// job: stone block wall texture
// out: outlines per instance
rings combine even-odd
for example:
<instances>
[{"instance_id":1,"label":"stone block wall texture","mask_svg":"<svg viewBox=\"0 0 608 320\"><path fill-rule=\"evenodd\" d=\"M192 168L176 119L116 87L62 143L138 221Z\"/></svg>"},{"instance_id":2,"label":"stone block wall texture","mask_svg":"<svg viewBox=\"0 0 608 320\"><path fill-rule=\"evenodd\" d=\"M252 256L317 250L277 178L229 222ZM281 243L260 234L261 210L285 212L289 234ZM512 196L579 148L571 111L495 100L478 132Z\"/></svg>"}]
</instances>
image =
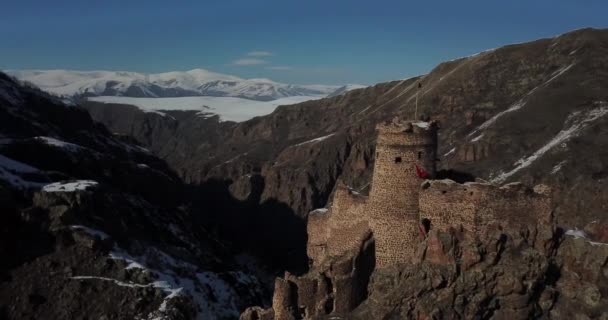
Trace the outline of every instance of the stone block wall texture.
<instances>
[{"instance_id":1,"label":"stone block wall texture","mask_svg":"<svg viewBox=\"0 0 608 320\"><path fill-rule=\"evenodd\" d=\"M308 238L307 251L308 255L313 261L313 266L317 266L323 263L326 257L335 257L340 256L348 252L359 248L361 242L368 237L370 230L368 220L366 216L366 197L361 196L339 183L334 194L332 205L329 210L315 210L310 214L307 228Z\"/></svg>"},{"instance_id":2,"label":"stone block wall texture","mask_svg":"<svg viewBox=\"0 0 608 320\"><path fill-rule=\"evenodd\" d=\"M376 241L376 267L384 267L396 264L409 262L420 238L419 233L419 196L420 184L424 181L417 175L416 166L428 172L430 178L434 177L436 168L437 128L435 122L427 123L405 122L394 121L389 123L382 123L377 126L378 134L376 149L376 155L371 189L367 207L370 221L370 225Z\"/></svg>"},{"instance_id":3,"label":"stone block wall texture","mask_svg":"<svg viewBox=\"0 0 608 320\"><path fill-rule=\"evenodd\" d=\"M329 230L330 226L329 219L331 212L327 210L315 210L309 214L307 225L307 234L308 238L307 243L307 256L315 262L315 263L320 262L327 256L327 244L329 237Z\"/></svg>"},{"instance_id":4,"label":"stone block wall texture","mask_svg":"<svg viewBox=\"0 0 608 320\"><path fill-rule=\"evenodd\" d=\"M302 276L296 276L286 272L284 278L275 282L275 294L273 298L273 313L276 319L325 319L329 315L342 315L351 311L363 301L368 295L367 289L374 267L374 242L371 237L363 241L360 247L350 255L334 259L322 270L317 269ZM259 314L270 310L249 310L249 314L253 317L253 311Z\"/></svg>"},{"instance_id":5,"label":"stone block wall texture","mask_svg":"<svg viewBox=\"0 0 608 320\"><path fill-rule=\"evenodd\" d=\"M275 278L275 286L272 303L272 308L274 311L274 318L277 320L287 320L296 319L292 316L295 312L294 308L297 304L297 299L295 291L295 287L292 282L285 279L279 278Z\"/></svg>"},{"instance_id":6,"label":"stone block wall texture","mask_svg":"<svg viewBox=\"0 0 608 320\"><path fill-rule=\"evenodd\" d=\"M503 226L518 227L524 225L534 225L540 222L548 222L551 214L551 207L550 198L545 194L541 194L519 183L508 184L501 187L485 183L471 183L459 184L450 180L441 180L437 181L429 181L426 188L422 189L420 193L420 219L429 219L432 229L446 230L451 227L461 227L467 231L477 233L487 229L492 226Z\"/></svg>"},{"instance_id":7,"label":"stone block wall texture","mask_svg":"<svg viewBox=\"0 0 608 320\"><path fill-rule=\"evenodd\" d=\"M459 184L451 180L442 180L440 181L431 181L428 188L421 190L419 202L420 210L420 218L429 220L431 224L431 229L436 229L445 231L452 226L462 226L465 230L475 232L475 217L480 204L481 194L481 190L474 190L474 188Z\"/></svg>"}]
</instances>

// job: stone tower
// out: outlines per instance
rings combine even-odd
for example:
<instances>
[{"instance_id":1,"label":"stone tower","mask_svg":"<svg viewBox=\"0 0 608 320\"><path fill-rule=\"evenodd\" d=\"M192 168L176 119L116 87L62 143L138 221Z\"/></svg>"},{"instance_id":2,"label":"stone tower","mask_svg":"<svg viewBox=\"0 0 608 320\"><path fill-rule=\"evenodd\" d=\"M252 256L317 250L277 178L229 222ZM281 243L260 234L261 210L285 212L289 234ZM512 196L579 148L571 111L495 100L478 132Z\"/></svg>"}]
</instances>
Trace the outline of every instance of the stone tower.
<instances>
[{"instance_id":1,"label":"stone tower","mask_svg":"<svg viewBox=\"0 0 608 320\"><path fill-rule=\"evenodd\" d=\"M376 267L384 267L399 263L405 263L409 262L419 241L420 233L419 192L422 181L416 170L417 166L427 172L431 179L435 174L436 168L437 132L437 126L435 122L422 122L393 120L392 122L382 123L377 126L378 135L376 147L375 163L369 200L370 226L373 232L376 243Z\"/></svg>"}]
</instances>

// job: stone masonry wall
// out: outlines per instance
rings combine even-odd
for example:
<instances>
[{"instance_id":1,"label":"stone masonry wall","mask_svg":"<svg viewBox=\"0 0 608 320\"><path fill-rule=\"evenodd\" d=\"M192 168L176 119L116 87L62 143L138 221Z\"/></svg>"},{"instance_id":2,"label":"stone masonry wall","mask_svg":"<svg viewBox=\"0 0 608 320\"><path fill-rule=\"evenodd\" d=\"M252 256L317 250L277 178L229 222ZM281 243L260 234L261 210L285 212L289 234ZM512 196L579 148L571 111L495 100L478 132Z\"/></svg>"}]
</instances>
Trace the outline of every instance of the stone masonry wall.
<instances>
[{"instance_id":1,"label":"stone masonry wall","mask_svg":"<svg viewBox=\"0 0 608 320\"><path fill-rule=\"evenodd\" d=\"M308 217L307 228L307 233L308 237L307 244L307 254L309 258L313 260L313 262L320 262L327 256L327 244L329 237L329 218L330 214L327 209L319 209L310 213Z\"/></svg>"},{"instance_id":2,"label":"stone masonry wall","mask_svg":"<svg viewBox=\"0 0 608 320\"><path fill-rule=\"evenodd\" d=\"M461 227L467 231L476 233L495 226L501 226L518 227L522 225L531 225L544 221L548 221L551 214L550 198L545 194L539 193L518 183L508 184L501 187L485 183L471 183L459 184L450 180L427 181L420 193L420 219L429 219L431 224L431 229L445 230L451 227Z\"/></svg>"},{"instance_id":3,"label":"stone masonry wall","mask_svg":"<svg viewBox=\"0 0 608 320\"><path fill-rule=\"evenodd\" d=\"M435 123L418 123L395 121L378 125L378 137L376 147L376 156L372 181L372 187L367 207L370 221L370 225L376 241L376 267L384 267L399 263L407 263L413 255L413 251L420 239L419 226L419 195L420 185L423 181L416 172L416 165L428 172L431 178L435 173L435 169L437 132Z\"/></svg>"},{"instance_id":4,"label":"stone masonry wall","mask_svg":"<svg viewBox=\"0 0 608 320\"><path fill-rule=\"evenodd\" d=\"M360 195L349 189L340 182L336 188L333 199L332 205L329 210L322 209L313 211L309 217L309 221L307 226L308 238L307 251L308 255L313 261L313 266L321 265L327 257L335 257L340 256L349 251L359 248L361 243L368 237L370 232L366 210L366 197Z\"/></svg>"},{"instance_id":5,"label":"stone masonry wall","mask_svg":"<svg viewBox=\"0 0 608 320\"><path fill-rule=\"evenodd\" d=\"M419 199L420 213L421 220L426 219L430 220L431 228L445 231L452 226L462 226L465 230L473 232L475 229L475 218L481 200L480 190L473 190L476 188L458 184L451 180L425 181L425 189L421 190Z\"/></svg>"}]
</instances>

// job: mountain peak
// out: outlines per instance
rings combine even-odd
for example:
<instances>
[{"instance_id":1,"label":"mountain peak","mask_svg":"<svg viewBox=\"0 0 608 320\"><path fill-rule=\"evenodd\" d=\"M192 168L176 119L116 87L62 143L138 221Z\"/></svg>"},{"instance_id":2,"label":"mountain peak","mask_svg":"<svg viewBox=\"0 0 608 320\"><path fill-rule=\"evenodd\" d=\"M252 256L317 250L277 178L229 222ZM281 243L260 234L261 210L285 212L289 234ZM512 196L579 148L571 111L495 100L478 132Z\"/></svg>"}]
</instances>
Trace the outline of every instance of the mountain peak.
<instances>
[{"instance_id":1,"label":"mountain peak","mask_svg":"<svg viewBox=\"0 0 608 320\"><path fill-rule=\"evenodd\" d=\"M146 74L124 71L87 71L65 70L10 70L9 74L21 80L29 82L52 94L62 97L73 98L96 96L156 97L177 97L194 96L237 97L249 99L266 101L295 96L308 96L323 97L333 92L337 87L320 85L310 86L302 86L279 83L266 78L252 79L244 79L236 76L219 73L200 68L196 68L188 71L175 71L153 74Z\"/></svg>"}]
</instances>

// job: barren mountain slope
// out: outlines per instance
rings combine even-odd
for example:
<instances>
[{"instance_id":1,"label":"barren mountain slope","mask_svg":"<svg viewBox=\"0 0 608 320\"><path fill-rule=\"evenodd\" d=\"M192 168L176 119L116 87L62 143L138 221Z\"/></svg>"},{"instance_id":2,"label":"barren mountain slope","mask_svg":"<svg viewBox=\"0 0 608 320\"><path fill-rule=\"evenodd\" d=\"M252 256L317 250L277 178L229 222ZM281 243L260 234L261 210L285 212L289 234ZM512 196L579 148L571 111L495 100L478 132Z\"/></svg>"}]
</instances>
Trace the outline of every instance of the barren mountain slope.
<instances>
[{"instance_id":1,"label":"barren mountain slope","mask_svg":"<svg viewBox=\"0 0 608 320\"><path fill-rule=\"evenodd\" d=\"M204 208L191 206L188 189L164 162L143 148L108 132L106 128L92 120L85 110L64 104L36 89L23 86L0 72L0 211L3 222L0 226L0 319L99 319L231 319L237 317L241 310L255 301L262 302L265 295L264 288L248 267L233 256L228 242L219 240L202 223L196 223L205 212Z\"/></svg>"}]
</instances>

